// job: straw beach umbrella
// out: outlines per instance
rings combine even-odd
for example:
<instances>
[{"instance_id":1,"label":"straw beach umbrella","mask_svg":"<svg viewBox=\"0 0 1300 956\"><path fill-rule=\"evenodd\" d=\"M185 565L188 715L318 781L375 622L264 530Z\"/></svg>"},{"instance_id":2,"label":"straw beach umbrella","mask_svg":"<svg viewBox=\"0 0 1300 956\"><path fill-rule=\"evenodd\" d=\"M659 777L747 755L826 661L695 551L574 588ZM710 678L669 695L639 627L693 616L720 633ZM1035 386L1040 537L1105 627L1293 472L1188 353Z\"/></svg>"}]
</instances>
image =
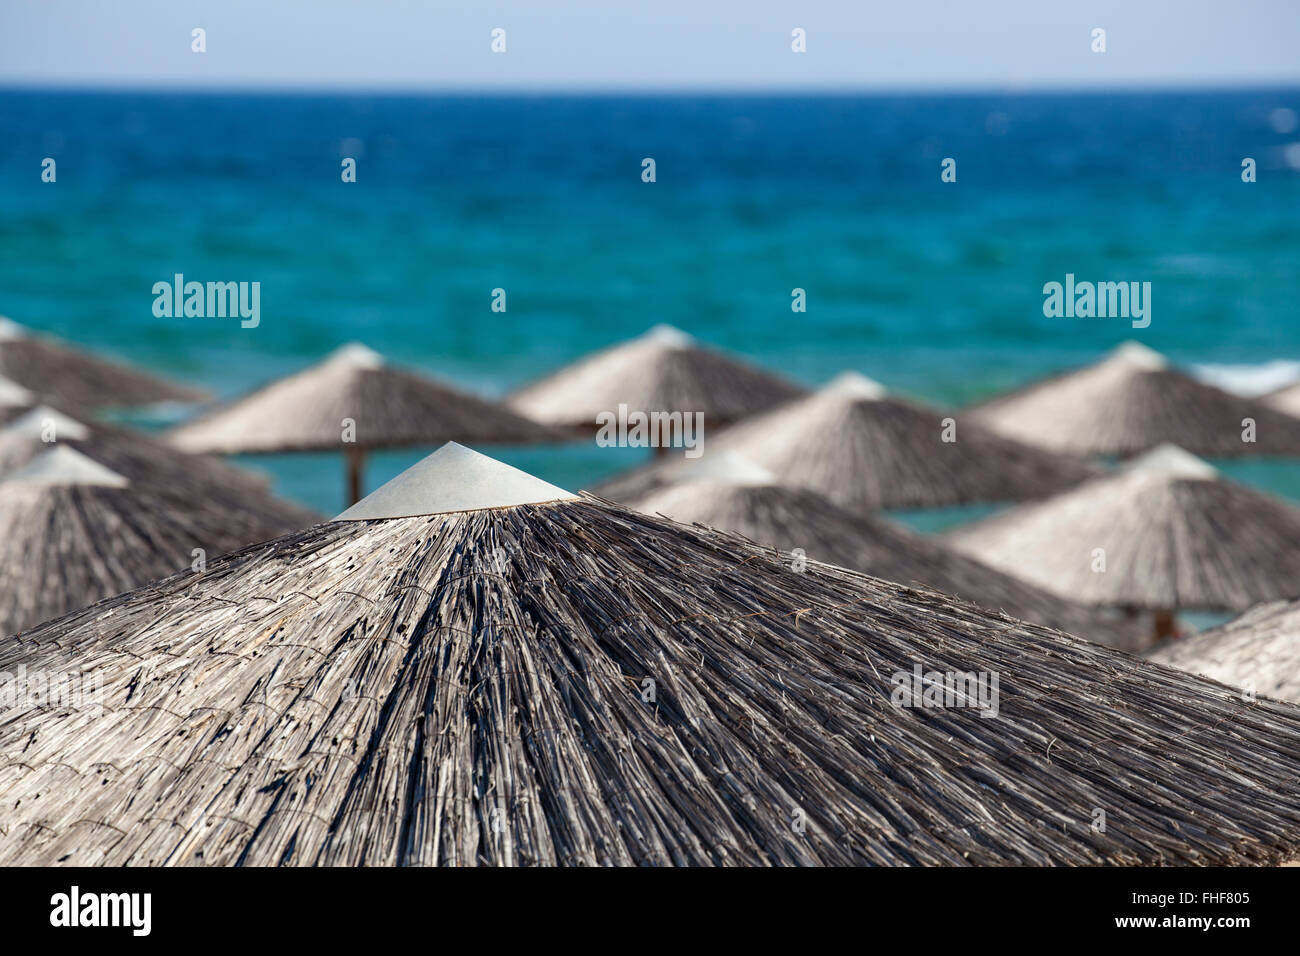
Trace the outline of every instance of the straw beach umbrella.
<instances>
[{"instance_id":1,"label":"straw beach umbrella","mask_svg":"<svg viewBox=\"0 0 1300 956\"><path fill-rule=\"evenodd\" d=\"M67 407L86 409L113 406L125 407L167 402L193 403L203 400L207 396L201 391L174 384L123 365L78 351L47 337L33 335L26 328L0 315L0 374L35 393L41 398Z\"/></svg>"},{"instance_id":2,"label":"straw beach umbrella","mask_svg":"<svg viewBox=\"0 0 1300 956\"><path fill-rule=\"evenodd\" d=\"M1263 396L1264 403L1275 409L1296 417L1300 417L1300 382L1287 385Z\"/></svg>"},{"instance_id":3,"label":"straw beach umbrella","mask_svg":"<svg viewBox=\"0 0 1300 956\"><path fill-rule=\"evenodd\" d=\"M1148 654L1151 660L1268 697L1300 702L1300 602L1277 601L1256 606L1229 622L1186 639L1165 643Z\"/></svg>"},{"instance_id":4,"label":"straw beach umbrella","mask_svg":"<svg viewBox=\"0 0 1300 956\"><path fill-rule=\"evenodd\" d=\"M1162 355L1134 341L1116 348L1098 363L1058 375L967 409L966 415L1005 436L1062 453L1131 456L1163 443L1173 443L1193 453L1213 457L1300 454L1300 423L1260 400L1235 395L1199 381L1172 367ZM1247 418L1253 422L1254 441L1243 441Z\"/></svg>"},{"instance_id":5,"label":"straw beach umbrella","mask_svg":"<svg viewBox=\"0 0 1300 956\"><path fill-rule=\"evenodd\" d=\"M718 427L806 393L802 387L699 344L693 337L669 325L657 325L639 337L595 353L511 394L506 402L519 413L548 424L574 429L595 430L599 414L616 411L621 403L632 411L702 413L707 427Z\"/></svg>"},{"instance_id":6,"label":"straw beach umbrella","mask_svg":"<svg viewBox=\"0 0 1300 956\"><path fill-rule=\"evenodd\" d=\"M358 342L337 349L323 361L172 429L168 437L173 444L188 452L226 454L340 450L345 452L350 504L360 498L365 455L370 450L436 444L449 440L471 440L482 443L532 443L558 440L562 435L502 407L389 365L382 356Z\"/></svg>"},{"instance_id":7,"label":"straw beach umbrella","mask_svg":"<svg viewBox=\"0 0 1300 956\"><path fill-rule=\"evenodd\" d=\"M807 558L860 571L901 584L917 584L955 595L1018 618L1057 628L1095 642L1135 652L1145 643L1146 635L1129 620L1109 618L980 563L931 538L916 534L885 520L849 513L813 491L777 486L771 473L734 454L713 456L703 474L669 486L628 505L640 511L740 534L759 544L790 551L799 548Z\"/></svg>"},{"instance_id":8,"label":"straw beach umbrella","mask_svg":"<svg viewBox=\"0 0 1300 956\"><path fill-rule=\"evenodd\" d=\"M1033 498L1069 487L1099 473L1090 463L1014 442L963 420L949 427L950 414L890 395L883 386L855 372L845 372L812 395L749 418L710 440L702 456L733 450L772 472L781 484L815 490L843 508L859 514L895 507L930 507ZM675 480L689 465L675 461L658 462L608 481L594 490L618 502L631 500ZM946 430L956 440L944 441Z\"/></svg>"},{"instance_id":9,"label":"straw beach umbrella","mask_svg":"<svg viewBox=\"0 0 1300 956\"><path fill-rule=\"evenodd\" d=\"M1212 466L1168 444L1146 454L1119 471L1042 502L1030 503L949 531L944 538L969 555L1040 586L1085 603L1149 609L1157 612L1157 637L1170 634L1175 609L1240 610L1259 602L1300 595L1300 509L1259 491L1221 479Z\"/></svg>"},{"instance_id":10,"label":"straw beach umbrella","mask_svg":"<svg viewBox=\"0 0 1300 956\"><path fill-rule=\"evenodd\" d=\"M37 402L36 396L28 390L6 378L0 375L0 425L7 423L23 414Z\"/></svg>"},{"instance_id":11,"label":"straw beach umbrella","mask_svg":"<svg viewBox=\"0 0 1300 956\"><path fill-rule=\"evenodd\" d=\"M0 731L0 802L6 810L0 865L649 864L1273 863L1300 854L1300 708L1270 701L1246 706L1231 689L944 597L817 563L792 574L784 559L731 535L694 529L575 495L451 445L426 459L332 522L278 539L44 625L0 653L0 672L78 673L94 692L5 715ZM977 674L997 695L918 692L909 675L926 666ZM1097 807L1108 812L1104 833L1090 826Z\"/></svg>"},{"instance_id":12,"label":"straw beach umbrella","mask_svg":"<svg viewBox=\"0 0 1300 956\"><path fill-rule=\"evenodd\" d=\"M250 513L219 508L198 499L184 507L163 503L152 493L67 445L59 444L0 481L0 568L0 634L7 635L192 565L196 548L214 556L279 530Z\"/></svg>"},{"instance_id":13,"label":"straw beach umbrella","mask_svg":"<svg viewBox=\"0 0 1300 956\"><path fill-rule=\"evenodd\" d=\"M146 435L96 422L84 422L43 404L29 408L0 430L0 479L57 446L69 446L130 481L134 487L181 511L198 504L255 519L250 526L252 537L230 542L233 548L316 523L322 517L308 509L271 495L264 477L233 467L218 459L186 453Z\"/></svg>"}]
</instances>

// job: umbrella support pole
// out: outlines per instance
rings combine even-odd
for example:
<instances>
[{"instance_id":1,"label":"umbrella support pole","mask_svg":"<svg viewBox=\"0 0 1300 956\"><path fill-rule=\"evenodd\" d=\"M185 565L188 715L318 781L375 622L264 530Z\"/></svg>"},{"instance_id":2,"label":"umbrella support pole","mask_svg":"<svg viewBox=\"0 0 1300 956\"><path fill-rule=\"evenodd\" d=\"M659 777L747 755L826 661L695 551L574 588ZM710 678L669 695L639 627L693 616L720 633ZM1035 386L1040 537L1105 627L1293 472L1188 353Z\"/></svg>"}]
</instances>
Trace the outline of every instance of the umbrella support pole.
<instances>
[{"instance_id":1,"label":"umbrella support pole","mask_svg":"<svg viewBox=\"0 0 1300 956\"><path fill-rule=\"evenodd\" d=\"M365 457L365 451L354 446L350 446L345 451L348 497L348 506L357 503L362 497L363 476Z\"/></svg>"},{"instance_id":2,"label":"umbrella support pole","mask_svg":"<svg viewBox=\"0 0 1300 956\"><path fill-rule=\"evenodd\" d=\"M1173 611L1166 609L1155 610L1153 617L1155 640L1160 641L1177 636L1177 630L1176 619Z\"/></svg>"}]
</instances>

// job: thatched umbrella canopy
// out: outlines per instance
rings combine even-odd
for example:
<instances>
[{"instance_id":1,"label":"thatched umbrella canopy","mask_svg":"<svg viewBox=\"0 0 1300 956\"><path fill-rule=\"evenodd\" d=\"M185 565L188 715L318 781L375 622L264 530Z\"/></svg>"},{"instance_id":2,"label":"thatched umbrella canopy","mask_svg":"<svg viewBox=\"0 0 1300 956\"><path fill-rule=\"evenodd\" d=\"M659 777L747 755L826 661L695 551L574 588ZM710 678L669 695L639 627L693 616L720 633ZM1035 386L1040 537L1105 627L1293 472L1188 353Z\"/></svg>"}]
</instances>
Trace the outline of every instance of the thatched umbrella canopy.
<instances>
[{"instance_id":1,"label":"thatched umbrella canopy","mask_svg":"<svg viewBox=\"0 0 1300 956\"><path fill-rule=\"evenodd\" d=\"M944 537L967 554L1061 595L1086 603L1150 609L1158 612L1159 637L1171 628L1174 609L1241 610L1259 602L1300 595L1300 508L1248 487L1223 480L1211 466L1178 448L1166 444L1137 459L1122 470L1040 503L1030 503L950 531Z\"/></svg>"},{"instance_id":2,"label":"thatched umbrella canopy","mask_svg":"<svg viewBox=\"0 0 1300 956\"><path fill-rule=\"evenodd\" d=\"M7 635L193 565L195 548L213 556L265 537L270 528L254 514L217 507L199 498L182 507L161 501L157 496L66 444L58 444L0 481L0 568L0 634Z\"/></svg>"},{"instance_id":3,"label":"thatched umbrella canopy","mask_svg":"<svg viewBox=\"0 0 1300 956\"><path fill-rule=\"evenodd\" d=\"M948 413L890 395L883 386L855 372L846 372L812 395L743 421L707 441L702 457L733 450L772 472L782 484L816 491L842 507L859 514L895 507L932 507L981 502L1009 501L1042 496L1075 485L1099 472L1090 463L1014 442ZM691 464L675 460L654 463L606 482L595 489L601 495L621 502L635 499L684 476Z\"/></svg>"},{"instance_id":4,"label":"thatched umbrella canopy","mask_svg":"<svg viewBox=\"0 0 1300 956\"><path fill-rule=\"evenodd\" d=\"M779 486L771 474L735 455L731 474L715 473L668 486L629 505L645 513L740 534L759 544L791 551L799 548L807 558L856 570L903 584L915 584L955 595L1021 619L1047 625L1099 643L1135 652L1147 643L1146 634L1127 619L1114 619L1045 591L966 556L932 538L916 534L883 519L851 514L813 491Z\"/></svg>"},{"instance_id":5,"label":"thatched umbrella canopy","mask_svg":"<svg viewBox=\"0 0 1300 956\"><path fill-rule=\"evenodd\" d=\"M1300 702L1300 602L1279 601L1258 605L1229 622L1186 639L1164 643L1149 654L1150 659L1165 665L1208 677L1226 684L1272 698Z\"/></svg>"},{"instance_id":6,"label":"thatched umbrella canopy","mask_svg":"<svg viewBox=\"0 0 1300 956\"><path fill-rule=\"evenodd\" d=\"M506 402L522 415L560 427L594 431L601 412L616 412L621 403L633 411L703 413L706 427L718 427L804 394L806 389L737 359L700 345L693 337L673 327L660 324L639 337L595 353L513 393Z\"/></svg>"},{"instance_id":7,"label":"thatched umbrella canopy","mask_svg":"<svg viewBox=\"0 0 1300 956\"><path fill-rule=\"evenodd\" d=\"M0 374L35 393L42 399L66 406L84 409L113 406L124 407L145 405L162 402L198 402L207 398L204 392L168 382L149 374L71 348L50 338L31 334L27 329L0 315Z\"/></svg>"},{"instance_id":8,"label":"thatched umbrella canopy","mask_svg":"<svg viewBox=\"0 0 1300 956\"><path fill-rule=\"evenodd\" d=\"M6 715L0 726L0 803L6 810L0 864L938 864L1271 863L1300 854L1300 707L1264 700L1247 707L1232 689L939 595L818 563L792 574L787 559L728 534L695 529L576 496L452 446L437 453L332 522L268 543L41 626L0 654L0 669L73 670L99 693ZM959 694L913 695L916 670L982 673Z\"/></svg>"},{"instance_id":9,"label":"thatched umbrella canopy","mask_svg":"<svg viewBox=\"0 0 1300 956\"><path fill-rule=\"evenodd\" d=\"M1262 398L1263 402L1273 408L1295 417L1300 417L1300 381L1270 392Z\"/></svg>"},{"instance_id":10,"label":"thatched umbrella canopy","mask_svg":"<svg viewBox=\"0 0 1300 956\"><path fill-rule=\"evenodd\" d=\"M271 495L264 478L211 457L190 454L142 434L96 422L84 422L43 404L32 407L0 429L0 479L22 467L57 445L70 447L120 475L167 507L183 511L196 503L242 516L249 537L231 541L229 547L238 547L317 523L322 518L318 513Z\"/></svg>"},{"instance_id":11,"label":"thatched umbrella canopy","mask_svg":"<svg viewBox=\"0 0 1300 956\"><path fill-rule=\"evenodd\" d=\"M972 407L965 415L1005 436L1062 453L1130 456L1164 443L1173 443L1195 454L1216 457L1238 457L1256 455L1300 455L1300 423L1260 400L1231 394L1173 368L1161 354L1132 341L1117 348L1098 363L1060 374ZM1254 442L1243 441L1247 418L1254 422Z\"/></svg>"},{"instance_id":12,"label":"thatched umbrella canopy","mask_svg":"<svg viewBox=\"0 0 1300 956\"><path fill-rule=\"evenodd\" d=\"M560 440L563 436L506 408L389 365L382 356L358 342L340 347L323 361L172 429L168 437L174 445L189 452L226 454L340 450L346 453L350 504L359 499L365 453L371 450L437 444L450 440L520 444Z\"/></svg>"},{"instance_id":13,"label":"thatched umbrella canopy","mask_svg":"<svg viewBox=\"0 0 1300 956\"><path fill-rule=\"evenodd\" d=\"M1044 624L1094 641L1132 651L1147 641L1128 621L1112 619L1022 581L967 556L933 538L914 533L881 518L857 515L840 508L816 492L777 485L774 475L738 455L725 452L712 458L712 468L702 469L687 480L668 486L628 504L642 512L740 534L759 544L791 551L799 547L807 558L860 571L903 584L916 584L949 593L1022 619Z\"/></svg>"},{"instance_id":14,"label":"thatched umbrella canopy","mask_svg":"<svg viewBox=\"0 0 1300 956\"><path fill-rule=\"evenodd\" d=\"M0 375L0 426L22 415L37 402L36 396L28 390L6 378Z\"/></svg>"}]
</instances>

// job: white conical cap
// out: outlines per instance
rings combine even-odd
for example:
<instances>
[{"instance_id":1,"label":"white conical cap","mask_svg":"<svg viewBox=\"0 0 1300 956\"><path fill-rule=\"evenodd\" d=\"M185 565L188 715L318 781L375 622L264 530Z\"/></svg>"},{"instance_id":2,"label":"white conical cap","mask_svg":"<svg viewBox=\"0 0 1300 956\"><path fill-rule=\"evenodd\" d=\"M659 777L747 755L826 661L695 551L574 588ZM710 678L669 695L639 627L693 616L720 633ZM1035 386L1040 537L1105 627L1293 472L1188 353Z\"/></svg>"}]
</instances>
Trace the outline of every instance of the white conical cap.
<instances>
[{"instance_id":1,"label":"white conical cap","mask_svg":"<svg viewBox=\"0 0 1300 956\"><path fill-rule=\"evenodd\" d=\"M654 326L640 337L641 341L672 349L685 349L694 347L695 339L687 333L671 325L662 323Z\"/></svg>"},{"instance_id":2,"label":"white conical cap","mask_svg":"<svg viewBox=\"0 0 1300 956\"><path fill-rule=\"evenodd\" d=\"M887 390L882 384L855 371L850 370L841 373L821 388L819 394L854 399L877 400L886 396Z\"/></svg>"},{"instance_id":3,"label":"white conical cap","mask_svg":"<svg viewBox=\"0 0 1300 956\"><path fill-rule=\"evenodd\" d=\"M775 474L741 453L729 450L721 450L694 460L688 459L677 463L671 470L671 478L676 481L719 481L741 485L769 485L778 483Z\"/></svg>"},{"instance_id":4,"label":"white conical cap","mask_svg":"<svg viewBox=\"0 0 1300 956\"><path fill-rule=\"evenodd\" d=\"M1110 356L1113 360L1117 360L1143 370L1160 370L1168 367L1168 360L1160 353L1138 342L1129 340L1123 343L1113 350Z\"/></svg>"},{"instance_id":5,"label":"white conical cap","mask_svg":"<svg viewBox=\"0 0 1300 956\"><path fill-rule=\"evenodd\" d=\"M9 341L25 338L27 333L24 327L5 316L0 315L0 342Z\"/></svg>"},{"instance_id":6,"label":"white conical cap","mask_svg":"<svg viewBox=\"0 0 1300 956\"><path fill-rule=\"evenodd\" d=\"M48 427L52 426L54 442L64 439L82 440L90 435L89 428L81 422L53 408L43 404L36 406L4 427L4 431L35 437L43 437Z\"/></svg>"},{"instance_id":7,"label":"white conical cap","mask_svg":"<svg viewBox=\"0 0 1300 956\"><path fill-rule=\"evenodd\" d=\"M1172 443L1163 443L1148 451L1128 463L1124 470L1129 473L1159 474L1182 478L1214 479L1218 477L1218 471L1207 462Z\"/></svg>"},{"instance_id":8,"label":"white conical cap","mask_svg":"<svg viewBox=\"0 0 1300 956\"><path fill-rule=\"evenodd\" d=\"M449 442L337 516L336 521L387 519L497 508L578 498L571 493L454 442Z\"/></svg>"},{"instance_id":9,"label":"white conical cap","mask_svg":"<svg viewBox=\"0 0 1300 956\"><path fill-rule=\"evenodd\" d=\"M6 482L33 482L62 485L86 485L110 487L125 487L128 483L127 479L69 446L57 445L50 450L41 454L21 468L14 471L5 477Z\"/></svg>"},{"instance_id":10,"label":"white conical cap","mask_svg":"<svg viewBox=\"0 0 1300 956\"><path fill-rule=\"evenodd\" d=\"M378 369L384 367L385 361L380 353L359 342L351 342L340 347L331 353L326 360L329 364L361 369Z\"/></svg>"},{"instance_id":11,"label":"white conical cap","mask_svg":"<svg viewBox=\"0 0 1300 956\"><path fill-rule=\"evenodd\" d=\"M21 407L32 403L35 399L34 394L19 384L0 376L0 407Z\"/></svg>"}]
</instances>

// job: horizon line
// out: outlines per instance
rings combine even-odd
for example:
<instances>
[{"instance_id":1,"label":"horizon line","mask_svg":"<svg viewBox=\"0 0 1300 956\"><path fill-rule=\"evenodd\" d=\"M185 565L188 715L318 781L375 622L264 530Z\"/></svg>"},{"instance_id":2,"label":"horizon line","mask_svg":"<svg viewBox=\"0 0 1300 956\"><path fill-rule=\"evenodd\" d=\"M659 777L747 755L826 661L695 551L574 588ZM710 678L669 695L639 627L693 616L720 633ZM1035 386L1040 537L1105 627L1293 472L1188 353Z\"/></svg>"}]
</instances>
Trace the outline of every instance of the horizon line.
<instances>
[{"instance_id":1,"label":"horizon line","mask_svg":"<svg viewBox=\"0 0 1300 956\"><path fill-rule=\"evenodd\" d=\"M781 85L699 85L575 84L485 85L437 84L425 86L397 84L353 85L334 83L297 83L269 84L253 82L177 83L166 81L99 83L75 79L40 80L0 76L0 92L41 92L119 94L142 93L187 95L192 94L333 95L370 96L425 96L434 95L534 97L565 96L611 97L616 96L846 96L1063 95L1153 93L1273 92L1300 88L1300 75L1271 78L1254 77L1212 80L1109 80L1085 85L1068 82L1023 83L1014 81L964 84Z\"/></svg>"}]
</instances>

